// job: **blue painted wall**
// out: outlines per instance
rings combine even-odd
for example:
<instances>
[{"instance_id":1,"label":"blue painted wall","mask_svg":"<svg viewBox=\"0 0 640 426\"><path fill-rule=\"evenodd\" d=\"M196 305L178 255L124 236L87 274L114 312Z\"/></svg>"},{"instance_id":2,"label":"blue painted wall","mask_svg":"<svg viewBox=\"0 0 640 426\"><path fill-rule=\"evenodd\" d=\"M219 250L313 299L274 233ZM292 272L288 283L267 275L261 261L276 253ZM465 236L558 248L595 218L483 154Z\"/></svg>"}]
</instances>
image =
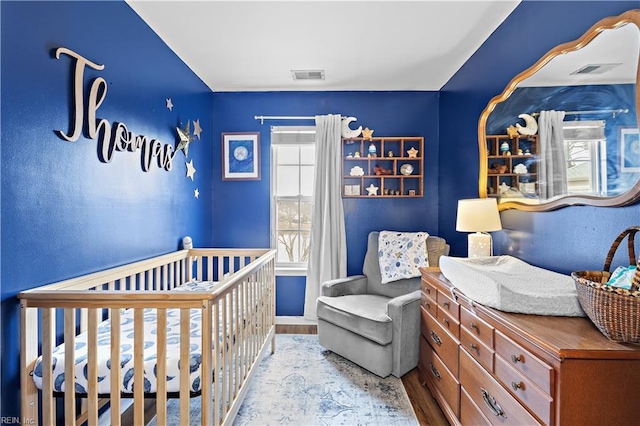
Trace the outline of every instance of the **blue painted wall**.
<instances>
[{"instance_id":1,"label":"blue painted wall","mask_svg":"<svg viewBox=\"0 0 640 426\"><path fill-rule=\"evenodd\" d=\"M440 146L449 148L440 150L440 200L439 231L452 245L452 255L466 256L467 234L455 232L456 205L458 199L477 197L479 158L477 140L477 129L479 117L491 98L501 93L513 77L529 67L556 45L576 39L603 17L617 15L629 9L640 8L640 1L593 1L585 2L563 1L523 1L441 91L440 116ZM580 206L566 208L551 212L531 213L509 210L501 214L504 231L494 233L496 252L513 254L535 265L566 273L576 270L601 268L609 247L620 231L639 222L640 205L620 208L599 208ZM459 167L462 160L466 167Z\"/></svg>"},{"instance_id":2,"label":"blue painted wall","mask_svg":"<svg viewBox=\"0 0 640 426\"><path fill-rule=\"evenodd\" d=\"M176 250L183 235L192 235L196 245L210 245L212 232L210 209L212 201L211 168L213 125L211 91L124 2L2 2L1 6L1 84L1 136L2 328L2 416L18 416L19 309L16 294L24 289ZM62 45L106 67L103 71L86 70L85 89L97 77L105 78L108 86L106 97L96 117L126 124L130 132L173 145L177 142L175 127L199 118L203 133L191 145L189 156L197 169L194 182L187 178L184 153L176 154L171 172L152 166L149 172L142 172L140 152L117 152L109 164L99 162L96 141L83 136L76 142L68 142L55 135L54 130L69 131L72 111L72 61L66 55L56 60L51 51ZM172 98L173 112L166 109L165 98ZM200 198L194 199L194 188L199 188Z\"/></svg>"}]
</instances>

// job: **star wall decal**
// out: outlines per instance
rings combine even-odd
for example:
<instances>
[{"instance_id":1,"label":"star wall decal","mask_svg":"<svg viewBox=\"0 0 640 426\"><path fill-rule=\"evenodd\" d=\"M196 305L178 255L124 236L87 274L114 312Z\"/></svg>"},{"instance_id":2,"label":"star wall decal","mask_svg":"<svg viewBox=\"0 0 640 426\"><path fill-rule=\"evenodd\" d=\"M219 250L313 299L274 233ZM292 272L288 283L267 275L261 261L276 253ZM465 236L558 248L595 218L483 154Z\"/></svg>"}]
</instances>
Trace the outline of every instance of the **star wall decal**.
<instances>
[{"instance_id":1,"label":"star wall decal","mask_svg":"<svg viewBox=\"0 0 640 426\"><path fill-rule=\"evenodd\" d=\"M173 105L171 99L172 98L166 98L166 107L171 111L172 111Z\"/></svg>"},{"instance_id":2,"label":"star wall decal","mask_svg":"<svg viewBox=\"0 0 640 426\"><path fill-rule=\"evenodd\" d=\"M413 147L411 149L407 151L408 156L410 156L407 158L417 158L417 155L419 151Z\"/></svg>"},{"instance_id":3,"label":"star wall decal","mask_svg":"<svg viewBox=\"0 0 640 426\"><path fill-rule=\"evenodd\" d=\"M194 191L194 196L197 200L199 197L199 190L196 188Z\"/></svg>"},{"instance_id":4,"label":"star wall decal","mask_svg":"<svg viewBox=\"0 0 640 426\"><path fill-rule=\"evenodd\" d=\"M176 152L182 149L184 152L186 158L188 155L189 144L195 139L190 133L190 121L188 121L184 129L176 128L180 141L176 149Z\"/></svg>"},{"instance_id":5,"label":"star wall decal","mask_svg":"<svg viewBox=\"0 0 640 426\"><path fill-rule=\"evenodd\" d=\"M196 171L195 167L193 165L193 160L190 160L190 162L186 163L187 171L186 176L190 178L191 178L192 182L194 179L194 175Z\"/></svg>"},{"instance_id":6,"label":"star wall decal","mask_svg":"<svg viewBox=\"0 0 640 426\"><path fill-rule=\"evenodd\" d=\"M370 186L366 188L367 191L369 196L375 195L379 195L377 193L379 188L376 186L372 184L370 184Z\"/></svg>"},{"instance_id":7,"label":"star wall decal","mask_svg":"<svg viewBox=\"0 0 640 426\"><path fill-rule=\"evenodd\" d=\"M193 134L197 136L199 140L201 139L200 134L202 132L202 128L200 126L199 119L198 119L194 121L194 129Z\"/></svg>"},{"instance_id":8,"label":"star wall decal","mask_svg":"<svg viewBox=\"0 0 640 426\"><path fill-rule=\"evenodd\" d=\"M367 127L363 130L362 131L362 135L363 139L367 140L371 140L374 130L372 130Z\"/></svg>"}]
</instances>

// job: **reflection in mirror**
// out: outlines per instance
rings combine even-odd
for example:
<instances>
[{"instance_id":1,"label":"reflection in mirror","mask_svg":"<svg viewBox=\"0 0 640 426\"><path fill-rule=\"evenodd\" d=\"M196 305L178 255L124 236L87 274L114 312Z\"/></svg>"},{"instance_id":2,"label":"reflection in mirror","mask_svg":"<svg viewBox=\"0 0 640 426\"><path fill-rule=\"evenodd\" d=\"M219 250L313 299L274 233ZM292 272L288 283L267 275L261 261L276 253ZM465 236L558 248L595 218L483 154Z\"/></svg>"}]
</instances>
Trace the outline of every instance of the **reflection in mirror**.
<instances>
[{"instance_id":1,"label":"reflection in mirror","mask_svg":"<svg viewBox=\"0 0 640 426\"><path fill-rule=\"evenodd\" d=\"M636 91L640 45L640 11L634 10L617 17L606 18L595 25L579 39L559 46L548 53L529 69L514 78L502 94L492 99L480 118L479 129L480 157L479 196L497 197L500 209L547 210L575 204L606 205L622 205L634 202L640 197L640 141L638 137L637 101L639 97Z\"/></svg>"}]
</instances>

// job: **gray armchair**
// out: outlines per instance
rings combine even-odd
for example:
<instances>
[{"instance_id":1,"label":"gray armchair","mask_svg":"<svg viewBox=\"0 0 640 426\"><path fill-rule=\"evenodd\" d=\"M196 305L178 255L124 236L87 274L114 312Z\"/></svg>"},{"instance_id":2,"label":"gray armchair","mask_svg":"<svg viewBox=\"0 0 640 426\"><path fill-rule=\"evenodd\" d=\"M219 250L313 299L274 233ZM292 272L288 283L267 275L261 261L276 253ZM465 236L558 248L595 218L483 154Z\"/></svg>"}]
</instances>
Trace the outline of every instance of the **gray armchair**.
<instances>
[{"instance_id":1,"label":"gray armchair","mask_svg":"<svg viewBox=\"0 0 640 426\"><path fill-rule=\"evenodd\" d=\"M325 282L322 287L322 295L317 300L317 310L319 343L324 347L346 358L381 377L386 377L390 374L400 377L417 366L418 358L420 323L420 277L400 280L383 285L378 261L378 232L370 232L368 239L368 245L363 267L363 274ZM438 266L440 256L448 254L449 248L445 240L439 237L429 236L427 240L429 266Z\"/></svg>"}]
</instances>

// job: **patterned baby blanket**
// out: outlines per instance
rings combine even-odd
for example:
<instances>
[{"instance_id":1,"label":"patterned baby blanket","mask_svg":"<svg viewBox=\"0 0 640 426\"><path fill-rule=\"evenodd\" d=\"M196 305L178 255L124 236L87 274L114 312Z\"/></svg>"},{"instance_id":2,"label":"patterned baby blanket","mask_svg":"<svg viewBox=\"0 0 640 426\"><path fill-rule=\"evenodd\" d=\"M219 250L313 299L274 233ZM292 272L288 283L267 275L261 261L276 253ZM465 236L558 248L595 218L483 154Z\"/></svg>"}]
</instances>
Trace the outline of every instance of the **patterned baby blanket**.
<instances>
[{"instance_id":1,"label":"patterned baby blanket","mask_svg":"<svg viewBox=\"0 0 640 426\"><path fill-rule=\"evenodd\" d=\"M427 247L426 241L429 234L425 232L406 232L380 231L378 241L378 255L382 280L382 284L384 284L402 279L421 276L418 268L428 266Z\"/></svg>"}]
</instances>

